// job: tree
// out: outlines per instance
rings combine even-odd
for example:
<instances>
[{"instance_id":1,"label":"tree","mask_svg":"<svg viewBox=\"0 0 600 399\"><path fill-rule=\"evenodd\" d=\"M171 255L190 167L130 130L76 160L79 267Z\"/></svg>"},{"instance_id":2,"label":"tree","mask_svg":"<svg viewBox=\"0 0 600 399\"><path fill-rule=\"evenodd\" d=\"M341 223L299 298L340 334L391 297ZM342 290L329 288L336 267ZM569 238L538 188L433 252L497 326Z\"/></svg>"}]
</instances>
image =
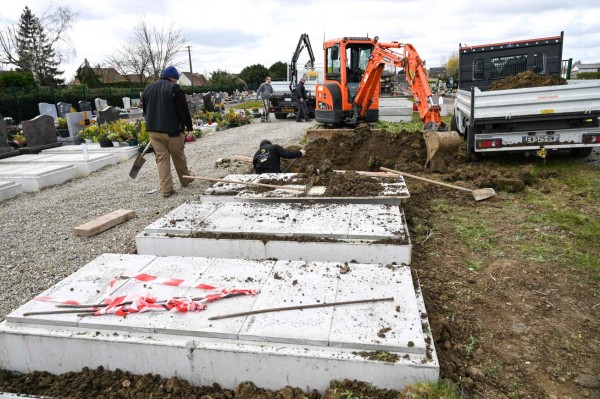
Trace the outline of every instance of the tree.
<instances>
[{"instance_id":1,"label":"tree","mask_svg":"<svg viewBox=\"0 0 600 399\"><path fill-rule=\"evenodd\" d=\"M286 80L288 79L287 74L288 67L287 63L286 63L279 61L270 66L268 71L270 76L275 80Z\"/></svg>"},{"instance_id":2,"label":"tree","mask_svg":"<svg viewBox=\"0 0 600 399\"><path fill-rule=\"evenodd\" d=\"M176 29L172 22L167 30L164 27L158 28L149 25L142 17L134 28L132 33L127 43L106 59L106 64L114 68L123 75L129 75L134 74L146 77L147 76L153 80L158 79L162 70L169 65L177 66L183 63L183 60L176 62L175 60L176 54L182 51L188 40L180 30Z\"/></svg>"},{"instance_id":3,"label":"tree","mask_svg":"<svg viewBox=\"0 0 600 399\"><path fill-rule=\"evenodd\" d=\"M79 66L76 72L75 78L78 79L81 84L85 84L89 87L98 87L103 85L100 79L95 73L93 69L86 58L83 64Z\"/></svg>"},{"instance_id":4,"label":"tree","mask_svg":"<svg viewBox=\"0 0 600 399\"><path fill-rule=\"evenodd\" d=\"M26 5L24 9L18 24L5 27L0 33L0 63L16 65L18 70L31 71L37 81L41 84L55 84L63 81L56 76L63 74L57 68L61 61L69 60L69 54L75 52L70 45L68 33L77 14L72 12L69 7L58 7L54 9L50 6L43 14L41 18L37 18Z\"/></svg>"},{"instance_id":5,"label":"tree","mask_svg":"<svg viewBox=\"0 0 600 399\"><path fill-rule=\"evenodd\" d=\"M247 85L250 89L256 90L259 86L264 80L266 76L269 76L269 70L264 66L260 64L256 64L243 68L238 77L245 81Z\"/></svg>"},{"instance_id":6,"label":"tree","mask_svg":"<svg viewBox=\"0 0 600 399\"><path fill-rule=\"evenodd\" d=\"M32 73L28 72L7 71L0 74L0 87L17 87L22 88L35 87L36 83Z\"/></svg>"},{"instance_id":7,"label":"tree","mask_svg":"<svg viewBox=\"0 0 600 399\"><path fill-rule=\"evenodd\" d=\"M240 78L224 70L217 70L211 73L211 77L210 86L212 90L217 91L224 91L230 93L234 92L236 90L246 90L246 82Z\"/></svg>"},{"instance_id":8,"label":"tree","mask_svg":"<svg viewBox=\"0 0 600 399\"><path fill-rule=\"evenodd\" d=\"M446 63L446 73L447 77L448 77L452 76L453 78L458 79L458 63L459 59L458 52L454 51L450 56Z\"/></svg>"}]
</instances>

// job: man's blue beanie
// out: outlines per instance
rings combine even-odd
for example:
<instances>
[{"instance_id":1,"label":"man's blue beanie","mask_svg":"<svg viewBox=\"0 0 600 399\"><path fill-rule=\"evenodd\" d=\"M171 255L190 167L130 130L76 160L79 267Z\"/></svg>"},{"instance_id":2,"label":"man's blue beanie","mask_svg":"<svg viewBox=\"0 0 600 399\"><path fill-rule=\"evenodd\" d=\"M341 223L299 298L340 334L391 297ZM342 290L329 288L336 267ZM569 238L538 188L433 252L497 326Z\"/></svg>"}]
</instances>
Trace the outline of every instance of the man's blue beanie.
<instances>
[{"instance_id":1,"label":"man's blue beanie","mask_svg":"<svg viewBox=\"0 0 600 399\"><path fill-rule=\"evenodd\" d=\"M179 79L180 74L175 67L171 66L167 66L161 73L161 77L167 77L177 79Z\"/></svg>"}]
</instances>

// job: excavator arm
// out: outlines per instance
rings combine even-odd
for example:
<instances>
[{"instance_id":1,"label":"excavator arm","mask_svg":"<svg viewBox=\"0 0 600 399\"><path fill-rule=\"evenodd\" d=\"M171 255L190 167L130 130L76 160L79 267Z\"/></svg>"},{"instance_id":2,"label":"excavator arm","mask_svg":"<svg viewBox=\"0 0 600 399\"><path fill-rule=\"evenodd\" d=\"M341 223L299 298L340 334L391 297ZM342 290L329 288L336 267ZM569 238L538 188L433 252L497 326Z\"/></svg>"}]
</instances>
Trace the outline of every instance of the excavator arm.
<instances>
[{"instance_id":1,"label":"excavator arm","mask_svg":"<svg viewBox=\"0 0 600 399\"><path fill-rule=\"evenodd\" d=\"M310 59L310 69L314 71L314 66L315 58L309 38L308 34L305 33L301 35L295 51L293 54L289 67L290 84L289 87L291 92L295 92L294 91L298 82L297 61L303 49L306 48L308 52Z\"/></svg>"},{"instance_id":2,"label":"excavator arm","mask_svg":"<svg viewBox=\"0 0 600 399\"><path fill-rule=\"evenodd\" d=\"M363 118L371 105L383 71L386 64L392 65L404 69L407 81L414 97L421 119L424 124L424 130L437 130L444 127L440 115L440 107L433 104L431 89L428 84L428 77L424 68L424 64L414 47L410 44L395 42L383 43L376 42L371 54L357 91L353 99L355 110L353 117L358 118ZM403 50L402 54L390 50L390 48L399 48Z\"/></svg>"}]
</instances>

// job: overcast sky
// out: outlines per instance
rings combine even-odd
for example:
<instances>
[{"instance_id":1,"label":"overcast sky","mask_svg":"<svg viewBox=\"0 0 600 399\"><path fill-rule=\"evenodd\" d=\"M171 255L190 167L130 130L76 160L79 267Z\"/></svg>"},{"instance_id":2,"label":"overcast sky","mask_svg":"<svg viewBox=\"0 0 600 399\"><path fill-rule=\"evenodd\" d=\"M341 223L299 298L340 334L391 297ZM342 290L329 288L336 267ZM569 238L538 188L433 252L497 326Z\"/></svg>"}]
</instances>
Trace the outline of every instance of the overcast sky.
<instances>
[{"instance_id":1,"label":"overcast sky","mask_svg":"<svg viewBox=\"0 0 600 399\"><path fill-rule=\"evenodd\" d=\"M76 53L71 60L62 64L65 79L69 82L85 57L93 65L104 64L106 57L128 40L136 23L142 16L151 26L168 28L172 22L188 37L191 48L193 71L208 74L218 69L238 74L246 65L261 64L267 68L277 61L289 62L302 32L309 35L317 61L322 61L322 40L346 36L379 36L381 41L395 41L412 43L429 67L441 66L445 59L458 50L459 43L471 45L554 36L564 31L563 59L571 58L585 62L600 62L600 0L504 0L485 1L436 0L424 1L313 0L293 1L259 0L223 0L219 1L193 0L62 0L52 3L70 7L78 15L70 35ZM17 23L26 4L38 18L48 9L49 0L4 0L0 9L0 28ZM181 53L178 61L185 61L178 69L189 72L188 51ZM308 60L305 50L299 61Z\"/></svg>"}]
</instances>

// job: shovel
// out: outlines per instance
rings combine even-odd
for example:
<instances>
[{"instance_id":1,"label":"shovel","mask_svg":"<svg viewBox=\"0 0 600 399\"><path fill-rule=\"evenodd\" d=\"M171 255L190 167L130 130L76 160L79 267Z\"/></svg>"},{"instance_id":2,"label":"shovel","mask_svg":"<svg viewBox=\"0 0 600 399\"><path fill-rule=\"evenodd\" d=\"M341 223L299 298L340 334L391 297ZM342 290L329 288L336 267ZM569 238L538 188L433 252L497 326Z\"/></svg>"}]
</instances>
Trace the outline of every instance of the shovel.
<instances>
[{"instance_id":1,"label":"shovel","mask_svg":"<svg viewBox=\"0 0 600 399\"><path fill-rule=\"evenodd\" d=\"M146 161L143 156L148 152L150 145L151 147L151 142L149 141L142 153L137 156L129 173L130 178L135 179L137 176L141 168Z\"/></svg>"},{"instance_id":2,"label":"shovel","mask_svg":"<svg viewBox=\"0 0 600 399\"><path fill-rule=\"evenodd\" d=\"M437 181L398 171L382 167L380 169L384 171L416 179L430 183L439 185L467 192L471 192L473 196L476 201L480 201L491 197L495 195L495 190L492 188L472 189L468 189L463 187L457 186L442 182Z\"/></svg>"},{"instance_id":3,"label":"shovel","mask_svg":"<svg viewBox=\"0 0 600 399\"><path fill-rule=\"evenodd\" d=\"M305 190L304 188L296 187L289 187L283 186L248 182L236 180L230 180L213 178L197 176L183 176L184 178L202 180L217 182L222 182L236 184L255 186L262 187L270 188L287 190L300 191L304 192Z\"/></svg>"}]
</instances>

